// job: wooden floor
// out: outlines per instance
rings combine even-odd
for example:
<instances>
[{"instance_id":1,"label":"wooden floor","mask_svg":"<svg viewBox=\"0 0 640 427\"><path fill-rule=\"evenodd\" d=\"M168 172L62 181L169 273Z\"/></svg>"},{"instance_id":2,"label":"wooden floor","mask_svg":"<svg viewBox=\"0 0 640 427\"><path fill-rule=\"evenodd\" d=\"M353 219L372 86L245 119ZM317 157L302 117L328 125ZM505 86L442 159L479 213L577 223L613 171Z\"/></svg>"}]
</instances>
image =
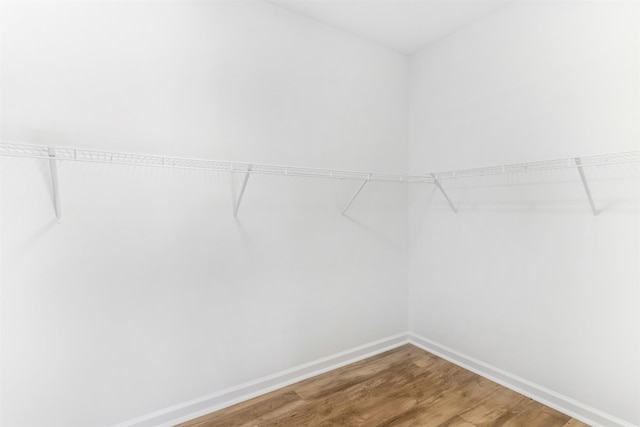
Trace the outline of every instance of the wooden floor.
<instances>
[{"instance_id":1,"label":"wooden floor","mask_svg":"<svg viewBox=\"0 0 640 427\"><path fill-rule=\"evenodd\" d=\"M492 426L516 427L585 427L585 424L411 345L406 345L396 349L295 384L262 396L181 424L180 427L275 426L297 427L310 426L362 426L487 427Z\"/></svg>"}]
</instances>

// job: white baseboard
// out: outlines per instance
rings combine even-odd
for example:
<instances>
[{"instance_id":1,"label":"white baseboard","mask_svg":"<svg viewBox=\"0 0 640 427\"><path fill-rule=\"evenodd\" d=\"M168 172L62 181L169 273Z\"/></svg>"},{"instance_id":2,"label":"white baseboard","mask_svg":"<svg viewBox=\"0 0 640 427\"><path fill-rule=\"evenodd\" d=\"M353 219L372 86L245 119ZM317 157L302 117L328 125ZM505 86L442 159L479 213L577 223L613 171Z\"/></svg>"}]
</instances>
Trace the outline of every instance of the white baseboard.
<instances>
[{"instance_id":1,"label":"white baseboard","mask_svg":"<svg viewBox=\"0 0 640 427\"><path fill-rule=\"evenodd\" d=\"M483 362L421 336L410 332L409 337L410 343L468 370L548 406L595 427L638 427L630 423L566 396Z\"/></svg>"},{"instance_id":2,"label":"white baseboard","mask_svg":"<svg viewBox=\"0 0 640 427\"><path fill-rule=\"evenodd\" d=\"M402 333L347 350L268 376L179 404L114 425L113 427L169 427L177 424L267 393L303 380L381 353L408 343L409 339L408 333Z\"/></svg>"},{"instance_id":3,"label":"white baseboard","mask_svg":"<svg viewBox=\"0 0 640 427\"><path fill-rule=\"evenodd\" d=\"M268 376L179 404L114 425L113 427L169 427L264 394L303 380L409 343L526 396L595 427L638 427L630 423L539 385L413 333L402 333L338 353Z\"/></svg>"}]
</instances>

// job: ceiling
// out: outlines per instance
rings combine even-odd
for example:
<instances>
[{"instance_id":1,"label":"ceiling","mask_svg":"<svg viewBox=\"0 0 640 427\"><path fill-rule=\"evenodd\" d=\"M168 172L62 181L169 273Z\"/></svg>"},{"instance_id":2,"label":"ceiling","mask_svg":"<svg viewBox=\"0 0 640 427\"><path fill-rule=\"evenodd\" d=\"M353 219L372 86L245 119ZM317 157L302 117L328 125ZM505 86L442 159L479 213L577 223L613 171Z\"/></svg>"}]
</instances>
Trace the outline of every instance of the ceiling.
<instances>
[{"instance_id":1,"label":"ceiling","mask_svg":"<svg viewBox=\"0 0 640 427\"><path fill-rule=\"evenodd\" d=\"M425 46L462 28L505 5L512 0L267 0L271 3L398 51L410 55Z\"/></svg>"}]
</instances>

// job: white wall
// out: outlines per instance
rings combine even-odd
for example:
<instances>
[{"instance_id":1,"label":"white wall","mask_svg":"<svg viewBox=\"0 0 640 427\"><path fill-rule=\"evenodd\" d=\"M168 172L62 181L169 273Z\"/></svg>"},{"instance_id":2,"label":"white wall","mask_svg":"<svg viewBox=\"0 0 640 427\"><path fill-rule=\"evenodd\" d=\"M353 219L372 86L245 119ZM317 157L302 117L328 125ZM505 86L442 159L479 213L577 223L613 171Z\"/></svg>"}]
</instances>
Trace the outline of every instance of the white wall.
<instances>
[{"instance_id":1,"label":"white wall","mask_svg":"<svg viewBox=\"0 0 640 427\"><path fill-rule=\"evenodd\" d=\"M452 214L442 196L431 188L417 187L410 190L410 328L414 333L629 422L639 424L639 364L638 185L627 165L587 172L600 215L593 217L575 169L503 180L487 179L443 183L461 212ZM410 65L410 172L457 169L638 149L639 131L638 2L516 2L414 55Z\"/></svg>"},{"instance_id":2,"label":"white wall","mask_svg":"<svg viewBox=\"0 0 640 427\"><path fill-rule=\"evenodd\" d=\"M64 222L56 225L46 161L2 158L2 182L2 426L104 426L144 414L407 330L407 192L403 185L371 183L352 206L349 219L340 212L360 184L355 181L303 180L251 177L237 221L232 219L229 177L212 173L73 163L59 165ZM406 170L406 57L261 2L4 2L2 13L2 138L34 143L231 160L382 171Z\"/></svg>"},{"instance_id":3,"label":"white wall","mask_svg":"<svg viewBox=\"0 0 640 427\"><path fill-rule=\"evenodd\" d=\"M339 214L359 183L251 177L238 220L232 220L229 178L211 173L66 163L60 167L64 221L55 225L47 162L4 158L0 162L2 326L2 426L64 426L109 425L407 330L407 300L413 332L638 425L638 397L638 186L625 166L588 172L601 214L592 217L575 170L534 176L545 183L532 185L522 178L444 183L461 213L454 215L430 186L410 187L408 224L406 188L392 184L370 184L352 207L350 219ZM638 5L631 2L517 2L423 50L410 60L410 86L405 57L262 2L5 2L2 6L2 139L230 160L386 171L420 172L633 149L638 149ZM410 134L407 160L407 115ZM410 112L405 99L410 88Z\"/></svg>"}]
</instances>

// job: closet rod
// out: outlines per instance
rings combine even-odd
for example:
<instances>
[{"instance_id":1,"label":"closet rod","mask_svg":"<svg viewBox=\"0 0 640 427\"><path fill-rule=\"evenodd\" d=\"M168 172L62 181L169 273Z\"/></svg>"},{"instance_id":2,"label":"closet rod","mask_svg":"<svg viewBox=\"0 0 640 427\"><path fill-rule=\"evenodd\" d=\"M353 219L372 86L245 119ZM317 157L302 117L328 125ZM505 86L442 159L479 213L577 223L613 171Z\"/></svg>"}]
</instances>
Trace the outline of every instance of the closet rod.
<instances>
[{"instance_id":1,"label":"closet rod","mask_svg":"<svg viewBox=\"0 0 640 427\"><path fill-rule=\"evenodd\" d=\"M399 174L380 173L345 170L313 168L305 167L223 161L129 153L104 151L100 150L55 146L56 161L71 161L170 168L205 170L234 173L251 174L281 175L285 176L380 181L401 183L412 182L433 182L428 177ZM49 152L54 147L10 142L2 142L0 146L0 155L5 156L50 159Z\"/></svg>"}]
</instances>

